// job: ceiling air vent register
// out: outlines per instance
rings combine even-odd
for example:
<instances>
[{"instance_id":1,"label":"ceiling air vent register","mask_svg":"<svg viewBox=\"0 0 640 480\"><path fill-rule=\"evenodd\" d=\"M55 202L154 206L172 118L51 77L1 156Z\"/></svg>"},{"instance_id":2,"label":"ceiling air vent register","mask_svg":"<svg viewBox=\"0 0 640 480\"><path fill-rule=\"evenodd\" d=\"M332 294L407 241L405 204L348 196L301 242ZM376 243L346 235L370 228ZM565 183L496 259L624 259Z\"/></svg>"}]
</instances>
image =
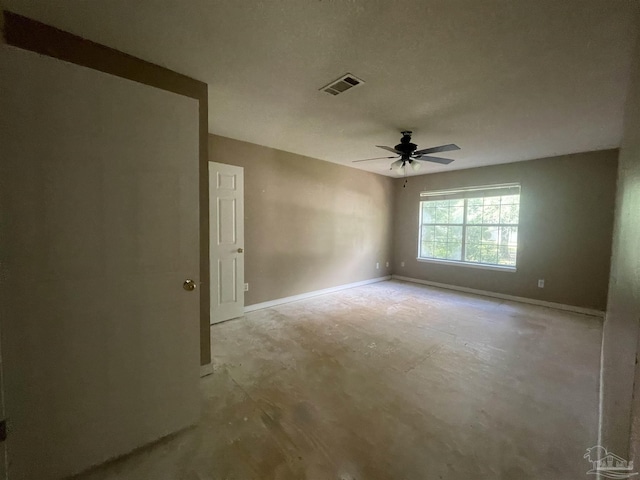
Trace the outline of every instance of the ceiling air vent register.
<instances>
[{"instance_id":1,"label":"ceiling air vent register","mask_svg":"<svg viewBox=\"0 0 640 480\"><path fill-rule=\"evenodd\" d=\"M348 90L364 83L362 80L349 73L348 73L343 76L320 89L325 92L335 96Z\"/></svg>"}]
</instances>

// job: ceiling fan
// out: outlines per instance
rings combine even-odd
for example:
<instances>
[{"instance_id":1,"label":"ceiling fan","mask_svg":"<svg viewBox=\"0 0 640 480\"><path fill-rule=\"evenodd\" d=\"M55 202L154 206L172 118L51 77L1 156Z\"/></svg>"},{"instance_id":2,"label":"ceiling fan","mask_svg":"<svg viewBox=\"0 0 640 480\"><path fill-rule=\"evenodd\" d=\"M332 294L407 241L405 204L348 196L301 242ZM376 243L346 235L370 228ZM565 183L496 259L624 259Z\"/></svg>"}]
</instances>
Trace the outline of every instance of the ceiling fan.
<instances>
[{"instance_id":1,"label":"ceiling fan","mask_svg":"<svg viewBox=\"0 0 640 480\"><path fill-rule=\"evenodd\" d=\"M353 163L367 161L383 159L398 159L391 164L391 169L396 169L400 174L407 164L416 172L422 164L418 161L424 161L447 165L455 160L431 156L428 154L458 150L461 148L454 144L450 144L418 150L417 145L411 142L412 131L403 131L402 134L401 142L394 147L383 146L377 145L377 147L392 152L395 156L381 157L353 161Z\"/></svg>"}]
</instances>

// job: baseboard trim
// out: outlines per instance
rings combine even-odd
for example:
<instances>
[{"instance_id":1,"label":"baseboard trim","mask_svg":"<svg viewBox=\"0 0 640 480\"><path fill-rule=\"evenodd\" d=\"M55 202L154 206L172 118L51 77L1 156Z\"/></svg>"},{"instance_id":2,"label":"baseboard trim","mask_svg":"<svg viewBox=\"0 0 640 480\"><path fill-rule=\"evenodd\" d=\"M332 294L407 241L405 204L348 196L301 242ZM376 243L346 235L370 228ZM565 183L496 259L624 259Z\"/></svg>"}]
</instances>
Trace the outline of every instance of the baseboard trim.
<instances>
[{"instance_id":1,"label":"baseboard trim","mask_svg":"<svg viewBox=\"0 0 640 480\"><path fill-rule=\"evenodd\" d=\"M447 289L496 298L541 306L578 313L604 318L605 312L576 306L563 304L516 296L458 286L397 275L392 275L392 279L399 280Z\"/></svg>"},{"instance_id":2,"label":"baseboard trim","mask_svg":"<svg viewBox=\"0 0 640 480\"><path fill-rule=\"evenodd\" d=\"M352 288L379 282L386 281L392 279L391 275L387 275L382 277L356 282L314 291L292 296L286 297L251 305L245 306L244 311L246 313L283 304L289 303L301 300Z\"/></svg>"},{"instance_id":3,"label":"baseboard trim","mask_svg":"<svg viewBox=\"0 0 640 480\"><path fill-rule=\"evenodd\" d=\"M212 362L208 364L202 365L200 367L200 377L204 377L209 375L213 373L214 371Z\"/></svg>"}]
</instances>

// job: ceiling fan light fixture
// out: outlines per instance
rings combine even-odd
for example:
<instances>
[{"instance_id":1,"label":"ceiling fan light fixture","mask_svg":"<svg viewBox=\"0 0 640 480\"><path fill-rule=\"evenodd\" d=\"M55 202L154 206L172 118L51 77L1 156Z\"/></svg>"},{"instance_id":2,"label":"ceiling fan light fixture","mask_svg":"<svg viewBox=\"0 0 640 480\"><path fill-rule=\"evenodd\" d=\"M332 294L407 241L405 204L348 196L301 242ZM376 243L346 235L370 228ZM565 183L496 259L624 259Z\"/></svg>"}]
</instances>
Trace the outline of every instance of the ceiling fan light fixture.
<instances>
[{"instance_id":1,"label":"ceiling fan light fixture","mask_svg":"<svg viewBox=\"0 0 640 480\"><path fill-rule=\"evenodd\" d=\"M413 160L410 164L413 171L418 171L421 167L421 163L417 161Z\"/></svg>"},{"instance_id":2,"label":"ceiling fan light fixture","mask_svg":"<svg viewBox=\"0 0 640 480\"><path fill-rule=\"evenodd\" d=\"M395 161L391 164L391 168L394 169L401 169L404 164L404 162L400 159Z\"/></svg>"}]
</instances>

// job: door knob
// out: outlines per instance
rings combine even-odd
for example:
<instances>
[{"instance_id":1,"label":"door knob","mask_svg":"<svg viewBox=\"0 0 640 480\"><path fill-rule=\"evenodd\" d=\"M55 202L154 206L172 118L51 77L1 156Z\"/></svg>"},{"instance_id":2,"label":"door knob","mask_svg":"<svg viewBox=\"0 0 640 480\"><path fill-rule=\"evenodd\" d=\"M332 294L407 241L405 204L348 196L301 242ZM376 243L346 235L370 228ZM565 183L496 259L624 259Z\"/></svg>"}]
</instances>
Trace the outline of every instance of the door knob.
<instances>
[{"instance_id":1,"label":"door knob","mask_svg":"<svg viewBox=\"0 0 640 480\"><path fill-rule=\"evenodd\" d=\"M237 251L239 253L243 253L243 248L238 248Z\"/></svg>"},{"instance_id":2,"label":"door knob","mask_svg":"<svg viewBox=\"0 0 640 480\"><path fill-rule=\"evenodd\" d=\"M187 291L192 291L196 289L196 284L193 280L189 279L186 279L183 284L183 288Z\"/></svg>"}]
</instances>

